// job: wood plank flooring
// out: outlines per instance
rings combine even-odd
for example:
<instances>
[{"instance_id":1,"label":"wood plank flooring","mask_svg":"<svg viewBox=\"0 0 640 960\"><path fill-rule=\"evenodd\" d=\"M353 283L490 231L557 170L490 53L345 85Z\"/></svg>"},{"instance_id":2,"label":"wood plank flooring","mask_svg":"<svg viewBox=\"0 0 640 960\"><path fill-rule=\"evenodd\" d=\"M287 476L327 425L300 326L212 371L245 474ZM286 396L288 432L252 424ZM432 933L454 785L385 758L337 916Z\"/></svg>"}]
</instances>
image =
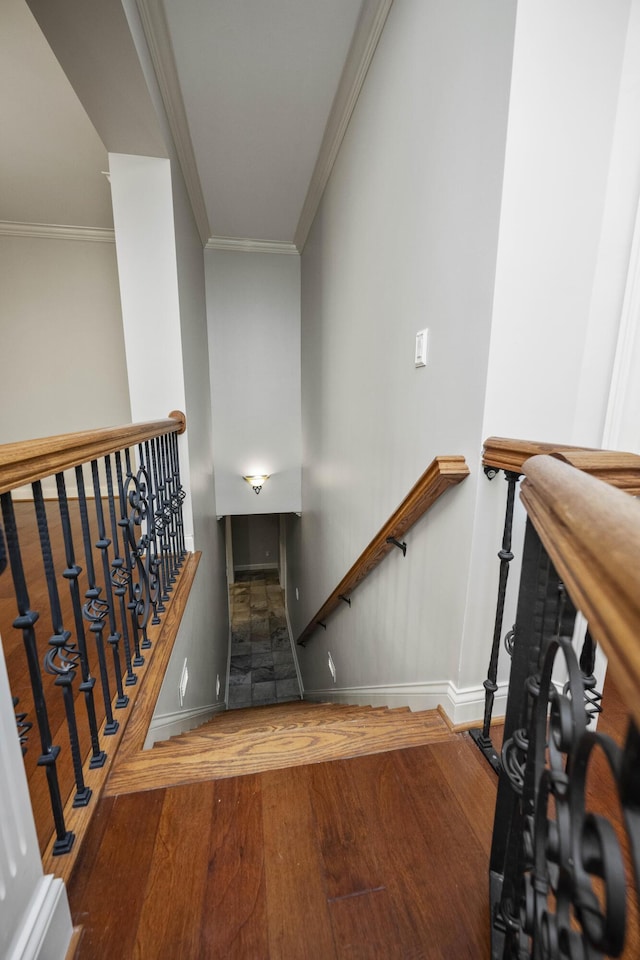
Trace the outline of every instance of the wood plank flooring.
<instances>
[{"instance_id":1,"label":"wood plank flooring","mask_svg":"<svg viewBox=\"0 0 640 960\"><path fill-rule=\"evenodd\" d=\"M236 958L243 960L329 960L333 958L487 958L489 937L487 894L488 847L492 824L496 779L465 736L453 741L357 758L103 799L68 889L75 923L83 926L77 960L113 957L182 960ZM476 788L459 789L465 775Z\"/></svg>"}]
</instances>

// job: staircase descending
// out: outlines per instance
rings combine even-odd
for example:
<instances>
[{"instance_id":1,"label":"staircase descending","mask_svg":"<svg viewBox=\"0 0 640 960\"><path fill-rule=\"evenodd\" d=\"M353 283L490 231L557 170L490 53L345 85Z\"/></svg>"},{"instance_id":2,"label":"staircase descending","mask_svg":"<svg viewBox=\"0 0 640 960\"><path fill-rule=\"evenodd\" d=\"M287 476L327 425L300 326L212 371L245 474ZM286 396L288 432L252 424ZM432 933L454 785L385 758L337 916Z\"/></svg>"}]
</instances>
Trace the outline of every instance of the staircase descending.
<instances>
[{"instance_id":1,"label":"staircase descending","mask_svg":"<svg viewBox=\"0 0 640 960\"><path fill-rule=\"evenodd\" d=\"M193 730L155 745L153 749L114 767L107 784L106 793L111 795L199 781L225 778L300 765L349 758L438 742L453 741L456 737L436 710L413 713L407 707L391 709L296 701L288 703L228 711Z\"/></svg>"}]
</instances>

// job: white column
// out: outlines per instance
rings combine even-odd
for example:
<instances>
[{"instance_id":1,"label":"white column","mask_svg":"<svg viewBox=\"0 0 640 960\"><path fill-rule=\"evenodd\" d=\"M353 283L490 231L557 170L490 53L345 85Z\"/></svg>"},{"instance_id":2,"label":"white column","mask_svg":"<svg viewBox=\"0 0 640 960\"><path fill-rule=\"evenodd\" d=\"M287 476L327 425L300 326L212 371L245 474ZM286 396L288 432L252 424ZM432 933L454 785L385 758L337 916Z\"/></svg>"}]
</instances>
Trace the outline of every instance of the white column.
<instances>
[{"instance_id":1,"label":"white column","mask_svg":"<svg viewBox=\"0 0 640 960\"><path fill-rule=\"evenodd\" d=\"M117 257L132 418L133 422L163 418L173 410L186 411L175 234L170 162L166 159L109 153L109 162ZM187 550L193 550L193 525L190 486L187 430L180 441L181 480L187 495L183 508Z\"/></svg>"},{"instance_id":2,"label":"white column","mask_svg":"<svg viewBox=\"0 0 640 960\"><path fill-rule=\"evenodd\" d=\"M63 881L43 872L22 755L20 749L3 650L0 642L0 956L5 960L64 960L72 934L72 923L66 891ZM37 733L32 731L30 749L38 750Z\"/></svg>"}]
</instances>

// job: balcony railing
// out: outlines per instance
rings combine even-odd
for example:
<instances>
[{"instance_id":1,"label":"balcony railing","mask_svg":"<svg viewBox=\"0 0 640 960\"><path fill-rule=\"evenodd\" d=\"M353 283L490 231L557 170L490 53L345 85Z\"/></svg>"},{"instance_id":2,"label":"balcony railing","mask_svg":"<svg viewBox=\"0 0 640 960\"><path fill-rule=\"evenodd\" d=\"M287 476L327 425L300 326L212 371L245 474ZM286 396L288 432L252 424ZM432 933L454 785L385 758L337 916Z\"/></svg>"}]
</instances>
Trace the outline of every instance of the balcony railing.
<instances>
[{"instance_id":1,"label":"balcony railing","mask_svg":"<svg viewBox=\"0 0 640 960\"><path fill-rule=\"evenodd\" d=\"M640 495L640 456L631 453L583 448L557 444L493 437L485 441L483 452L483 463L486 476L492 481L502 469L507 485L506 507L502 543L498 555L500 563L495 620L485 686L485 705L483 726L470 730L471 736L498 774L501 768L500 759L493 745L490 729L492 719L495 695L498 689L497 678L509 569L514 556L512 549L512 533L516 490L529 458L538 455L550 455L567 463L582 471L634 496ZM590 674L592 678L595 659L595 648L591 634L587 632L583 649L584 665L590 664ZM503 638L506 650L511 656L515 630L509 629ZM595 690L595 680L591 681Z\"/></svg>"},{"instance_id":2,"label":"balcony railing","mask_svg":"<svg viewBox=\"0 0 640 960\"><path fill-rule=\"evenodd\" d=\"M520 960L524 957L575 958L639 956L637 915L640 868L640 614L640 511L634 499L563 461L549 456L534 456L522 464L522 499L528 515L525 537L490 866L492 960ZM624 744L593 730L594 696L591 656L576 653L574 631L577 610L586 618L590 640L601 645L630 717ZM605 784L612 799L603 808L588 787L596 778L600 795Z\"/></svg>"},{"instance_id":3,"label":"balcony railing","mask_svg":"<svg viewBox=\"0 0 640 960\"><path fill-rule=\"evenodd\" d=\"M77 813L93 806L137 693L137 683L150 658L152 642L185 562L186 553L182 509L183 500L177 436L185 430L185 415L174 413L164 420L0 446L0 625L42 853L50 869L55 858L64 858L74 849L75 833L69 822L82 823L85 818ZM39 558L34 564L30 548L35 541Z\"/></svg>"}]
</instances>

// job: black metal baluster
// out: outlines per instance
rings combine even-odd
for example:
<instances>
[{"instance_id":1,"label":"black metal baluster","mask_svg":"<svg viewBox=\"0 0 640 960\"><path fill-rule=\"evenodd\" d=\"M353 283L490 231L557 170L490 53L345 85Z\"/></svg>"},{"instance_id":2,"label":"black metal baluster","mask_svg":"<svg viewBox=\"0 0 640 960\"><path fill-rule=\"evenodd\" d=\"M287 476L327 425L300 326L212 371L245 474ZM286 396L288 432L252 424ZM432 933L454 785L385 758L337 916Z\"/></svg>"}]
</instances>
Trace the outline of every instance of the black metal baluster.
<instances>
[{"instance_id":1,"label":"black metal baluster","mask_svg":"<svg viewBox=\"0 0 640 960\"><path fill-rule=\"evenodd\" d=\"M80 656L75 644L70 642L72 633L65 629L56 578L55 569L41 482L37 480L32 486L36 514L52 624L54 633L49 640L49 648L44 659L44 667L46 672L56 677L54 683L62 689L76 788L76 792L73 803L74 807L87 806L93 791L85 785L84 779L74 699L73 685Z\"/></svg>"},{"instance_id":2,"label":"black metal baluster","mask_svg":"<svg viewBox=\"0 0 640 960\"><path fill-rule=\"evenodd\" d=\"M28 747L28 733L32 728L33 724L26 719L28 715L27 712L16 712L15 715L20 746L23 758L26 755ZM12 703L15 713L15 709L19 704L19 698L12 696Z\"/></svg>"},{"instance_id":3,"label":"black metal baluster","mask_svg":"<svg viewBox=\"0 0 640 960\"><path fill-rule=\"evenodd\" d=\"M78 578L82 569L75 561L73 539L64 474L59 472L56 477L59 507L64 541L67 567L62 573L69 584L72 603L82 678L79 689L84 695L92 752L90 763L92 769L103 767L107 754L100 748L93 690L95 685L95 679L91 674L87 648Z\"/></svg>"},{"instance_id":4,"label":"black metal baluster","mask_svg":"<svg viewBox=\"0 0 640 960\"><path fill-rule=\"evenodd\" d=\"M45 768L56 834L56 839L53 846L53 854L58 855L68 852L71 848L75 838L73 833L66 828L56 765L60 747L52 744L49 720L43 686L35 632L34 628L39 616L38 612L31 610L20 550L18 534L11 494L5 493L0 496L0 501L7 541L7 546L19 615L13 623L14 627L22 631L34 702L34 706L41 745L41 754L36 764Z\"/></svg>"},{"instance_id":5,"label":"black metal baluster","mask_svg":"<svg viewBox=\"0 0 640 960\"><path fill-rule=\"evenodd\" d=\"M160 439L161 455L165 484L163 505L166 511L168 521L167 526L168 548L167 555L169 563L169 573L167 591L171 591L176 580L177 566L176 557L177 545L176 541L177 535L176 517L173 508L173 476L171 468L167 436L163 435Z\"/></svg>"},{"instance_id":6,"label":"black metal baluster","mask_svg":"<svg viewBox=\"0 0 640 960\"><path fill-rule=\"evenodd\" d=\"M137 677L133 670L129 632L126 597L128 590L130 579L126 565L119 552L118 521L116 516L112 469L110 456L106 456L104 461L106 474L109 510L113 542L113 558L111 562L111 582L114 593L118 600L120 608L120 617L126 669L125 685L131 686L137 684Z\"/></svg>"},{"instance_id":7,"label":"black metal baluster","mask_svg":"<svg viewBox=\"0 0 640 960\"><path fill-rule=\"evenodd\" d=\"M113 598L108 551L111 541L106 537L106 533L98 467L98 462L94 459L91 464L94 492L94 500L99 538L95 545L101 552L107 609L109 619L110 633L107 641L111 647L112 651L117 694L116 708L121 709L127 706L129 702L128 696L124 693L122 681L122 673L119 650L120 635L117 630L117 626Z\"/></svg>"},{"instance_id":8,"label":"black metal baluster","mask_svg":"<svg viewBox=\"0 0 640 960\"><path fill-rule=\"evenodd\" d=\"M471 729L469 733L494 770L499 773L501 768L500 760L491 740L490 729L495 694L498 688L497 681L498 658L502 631L509 566L513 558L511 546L515 492L516 483L520 480L521 474L505 470L505 478L508 484L506 508L502 542L502 547L498 554L500 566L497 603L492 644L487 677L483 684L485 691L485 703L483 727ZM493 472L490 476L496 476Z\"/></svg>"},{"instance_id":9,"label":"black metal baluster","mask_svg":"<svg viewBox=\"0 0 640 960\"><path fill-rule=\"evenodd\" d=\"M178 437L177 433L169 434L168 441L172 451L173 463L173 469L175 481L175 500L173 507L176 514L176 519L178 535L178 543L179 553L178 566L182 565L186 551L184 533L183 510L183 505L186 495L181 484L178 442Z\"/></svg>"},{"instance_id":10,"label":"black metal baluster","mask_svg":"<svg viewBox=\"0 0 640 960\"><path fill-rule=\"evenodd\" d=\"M132 663L134 667L141 667L145 661L140 649L140 637L135 613L136 603L134 594L133 575L135 563L135 541L131 539L128 511L127 489L129 484L129 477L131 472L129 451L125 450L127 477L125 478L123 473L121 451L116 452L115 456L120 505L120 517L118 524L122 531L124 561L128 588L128 600L126 604L129 614L134 645L134 655Z\"/></svg>"},{"instance_id":11,"label":"black metal baluster","mask_svg":"<svg viewBox=\"0 0 640 960\"><path fill-rule=\"evenodd\" d=\"M149 441L145 441L139 448L140 461L147 488L147 511L145 519L146 529L144 534L146 547L145 560L150 591L150 597L153 613L152 624L156 625L160 623L158 612L159 580L158 571L159 565L157 551L157 539L154 518L154 504L155 498L149 446Z\"/></svg>"},{"instance_id":12,"label":"black metal baluster","mask_svg":"<svg viewBox=\"0 0 640 960\"><path fill-rule=\"evenodd\" d=\"M159 577L157 610L160 614L166 609L163 601L167 598L166 591L167 569L166 565L167 560L163 542L164 538L165 521L162 506L162 488L158 473L158 459L157 438L153 438L150 445L151 455L151 469L153 478L155 497L151 510L158 549L158 573Z\"/></svg>"},{"instance_id":13,"label":"black metal baluster","mask_svg":"<svg viewBox=\"0 0 640 960\"><path fill-rule=\"evenodd\" d=\"M76 476L85 558L89 588L85 594L87 602L83 607L83 616L91 624L90 630L94 635L98 657L101 685L105 710L105 720L104 735L113 735L118 731L119 723L113 717L110 686L105 656L103 634L107 612L107 603L100 598L101 588L96 585L91 536L87 505L83 471L80 465L76 469Z\"/></svg>"},{"instance_id":14,"label":"black metal baluster","mask_svg":"<svg viewBox=\"0 0 640 960\"><path fill-rule=\"evenodd\" d=\"M597 683L594 673L597 646L588 628L587 628L580 657L579 664L583 680L586 717L589 725L593 718L602 712L602 693L597 690Z\"/></svg>"},{"instance_id":15,"label":"black metal baluster","mask_svg":"<svg viewBox=\"0 0 640 960\"><path fill-rule=\"evenodd\" d=\"M140 641L140 649L151 648L151 642L147 634L147 628L151 606L151 587L148 571L142 559L146 551L146 539L142 531L142 523L148 515L148 506L146 498L146 476L143 469L139 470L135 476L132 471L130 451L126 448L125 453L127 472L125 487L125 501L128 511L127 523L125 527L132 566L132 583L133 593L132 614ZM140 528L140 537L136 538L136 528Z\"/></svg>"}]
</instances>

